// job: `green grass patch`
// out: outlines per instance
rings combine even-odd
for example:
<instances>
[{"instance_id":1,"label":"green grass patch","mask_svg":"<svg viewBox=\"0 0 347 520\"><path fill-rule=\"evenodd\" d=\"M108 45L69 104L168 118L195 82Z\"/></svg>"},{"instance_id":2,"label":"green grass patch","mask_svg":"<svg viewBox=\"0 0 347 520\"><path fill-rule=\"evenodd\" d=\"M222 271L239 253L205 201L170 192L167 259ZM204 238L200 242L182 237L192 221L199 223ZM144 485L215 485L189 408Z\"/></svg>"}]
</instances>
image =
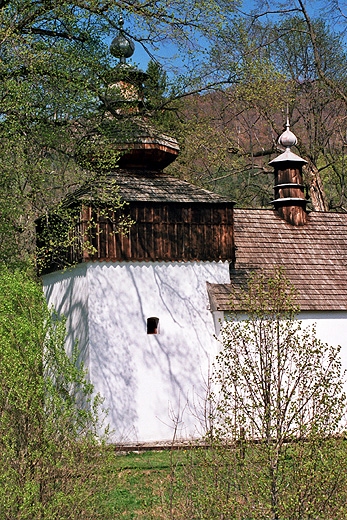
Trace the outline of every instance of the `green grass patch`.
<instances>
[{"instance_id":1,"label":"green grass patch","mask_svg":"<svg viewBox=\"0 0 347 520\"><path fill-rule=\"evenodd\" d=\"M270 486L266 456L263 445L250 443L243 449L225 446L201 449L120 454L112 452L105 475L105 489L96 491L96 498L100 506L99 518L103 520L116 519L133 520L214 520L218 519L241 520L272 519ZM282 456L279 470L281 474L278 484L280 520L325 520L329 519L342 520L346 518L347 482L345 441L331 439L311 445L307 443L289 444Z\"/></svg>"},{"instance_id":2,"label":"green grass patch","mask_svg":"<svg viewBox=\"0 0 347 520\"><path fill-rule=\"evenodd\" d=\"M170 451L132 453L124 455L120 454L115 457L111 477L114 484L113 490L99 497L103 502L102 507L106 518L122 519L127 520L137 519L150 520L164 518L163 515L164 506L168 498L169 481L171 464L170 464Z\"/></svg>"}]
</instances>

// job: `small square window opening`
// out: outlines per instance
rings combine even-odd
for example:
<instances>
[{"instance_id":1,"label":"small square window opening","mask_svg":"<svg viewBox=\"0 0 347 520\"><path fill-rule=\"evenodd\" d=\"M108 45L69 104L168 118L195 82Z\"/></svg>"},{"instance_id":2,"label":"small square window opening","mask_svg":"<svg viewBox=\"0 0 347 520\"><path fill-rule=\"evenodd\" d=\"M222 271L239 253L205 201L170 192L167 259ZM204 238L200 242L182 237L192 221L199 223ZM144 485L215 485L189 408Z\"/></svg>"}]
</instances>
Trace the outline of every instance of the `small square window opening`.
<instances>
[{"instance_id":1,"label":"small square window opening","mask_svg":"<svg viewBox=\"0 0 347 520\"><path fill-rule=\"evenodd\" d=\"M147 334L159 334L159 318L155 317L151 317L147 319Z\"/></svg>"}]
</instances>

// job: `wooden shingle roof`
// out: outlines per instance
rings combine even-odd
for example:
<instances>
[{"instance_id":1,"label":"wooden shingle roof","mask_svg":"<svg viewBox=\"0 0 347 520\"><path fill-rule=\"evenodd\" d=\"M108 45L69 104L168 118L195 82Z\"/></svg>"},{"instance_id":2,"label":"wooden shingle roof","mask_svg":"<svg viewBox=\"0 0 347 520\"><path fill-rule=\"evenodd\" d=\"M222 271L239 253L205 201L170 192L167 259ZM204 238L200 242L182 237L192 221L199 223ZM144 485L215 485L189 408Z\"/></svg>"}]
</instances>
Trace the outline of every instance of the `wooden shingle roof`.
<instances>
[{"instance_id":1,"label":"wooden shingle roof","mask_svg":"<svg viewBox=\"0 0 347 520\"><path fill-rule=\"evenodd\" d=\"M213 203L231 203L229 198L223 197L212 192L198 187L180 179L172 177L161 171L135 171L118 169L112 175L112 179L114 179L119 188L119 193L123 199L129 202L165 202L182 203L186 202Z\"/></svg>"},{"instance_id":2,"label":"wooden shingle roof","mask_svg":"<svg viewBox=\"0 0 347 520\"><path fill-rule=\"evenodd\" d=\"M269 269L275 266L283 266L287 276L297 289L300 309L310 311L347 310L347 214L320 212L310 212L306 225L296 227L281 219L274 210L250 210L234 209L236 259L235 265L231 272L231 284L208 284L208 288L212 310L228 310L231 297L237 309L238 294L241 288L246 286L250 272L262 269Z\"/></svg>"},{"instance_id":3,"label":"wooden shingle roof","mask_svg":"<svg viewBox=\"0 0 347 520\"><path fill-rule=\"evenodd\" d=\"M72 195L66 197L64 204L66 206L73 204L77 200L92 198L96 191L103 191L105 183L111 182L117 186L120 197L127 202L146 202L189 203L218 203L227 204L231 207L235 204L228 198L198 187L183 180L171 176L160 170L149 170L123 169L119 168L106 176L101 177L99 181L94 180L92 184L87 183L74 191Z\"/></svg>"},{"instance_id":4,"label":"wooden shingle roof","mask_svg":"<svg viewBox=\"0 0 347 520\"><path fill-rule=\"evenodd\" d=\"M161 171L136 171L119 169L114 172L110 176L116 183L119 188L119 193L123 199L129 202L190 202L227 202L231 204L230 199L196 186L180 179L175 178Z\"/></svg>"}]
</instances>

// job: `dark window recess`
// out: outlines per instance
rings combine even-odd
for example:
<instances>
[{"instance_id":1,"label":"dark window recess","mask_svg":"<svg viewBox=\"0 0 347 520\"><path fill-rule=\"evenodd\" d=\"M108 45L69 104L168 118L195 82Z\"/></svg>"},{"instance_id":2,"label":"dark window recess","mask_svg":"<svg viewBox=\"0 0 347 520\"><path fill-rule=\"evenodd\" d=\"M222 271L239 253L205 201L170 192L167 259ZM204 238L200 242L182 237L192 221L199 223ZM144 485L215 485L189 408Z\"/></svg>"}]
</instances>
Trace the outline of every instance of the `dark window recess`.
<instances>
[{"instance_id":1,"label":"dark window recess","mask_svg":"<svg viewBox=\"0 0 347 520\"><path fill-rule=\"evenodd\" d=\"M159 332L159 318L155 317L151 317L147 319L147 334L158 334Z\"/></svg>"}]
</instances>

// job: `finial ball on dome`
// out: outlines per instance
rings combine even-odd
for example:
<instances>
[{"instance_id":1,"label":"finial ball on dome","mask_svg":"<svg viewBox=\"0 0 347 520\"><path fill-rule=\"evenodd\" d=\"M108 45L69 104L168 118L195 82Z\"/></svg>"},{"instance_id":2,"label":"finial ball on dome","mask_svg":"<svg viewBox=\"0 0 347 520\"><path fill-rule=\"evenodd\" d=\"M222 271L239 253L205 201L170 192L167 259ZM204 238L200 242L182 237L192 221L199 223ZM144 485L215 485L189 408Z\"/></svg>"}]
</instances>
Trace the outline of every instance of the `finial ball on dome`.
<instances>
[{"instance_id":1,"label":"finial ball on dome","mask_svg":"<svg viewBox=\"0 0 347 520\"><path fill-rule=\"evenodd\" d=\"M119 32L117 36L112 40L110 47L110 52L113 56L118 58L122 61L132 56L134 52L135 48L134 42L130 38L125 36L122 28L124 24L124 21L122 17L120 17L119 22Z\"/></svg>"}]
</instances>

